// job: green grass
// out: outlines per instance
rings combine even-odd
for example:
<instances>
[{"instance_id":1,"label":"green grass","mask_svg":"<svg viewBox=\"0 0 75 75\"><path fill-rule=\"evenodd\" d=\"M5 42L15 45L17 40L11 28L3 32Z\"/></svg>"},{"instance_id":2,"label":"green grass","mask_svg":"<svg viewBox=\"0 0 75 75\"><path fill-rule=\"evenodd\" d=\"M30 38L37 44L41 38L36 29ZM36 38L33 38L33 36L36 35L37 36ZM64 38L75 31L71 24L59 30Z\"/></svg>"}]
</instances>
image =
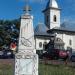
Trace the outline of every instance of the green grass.
<instances>
[{"instance_id":1,"label":"green grass","mask_svg":"<svg viewBox=\"0 0 75 75\"><path fill-rule=\"evenodd\" d=\"M10 64L0 64L0 75L13 75L13 66Z\"/></svg>"},{"instance_id":2,"label":"green grass","mask_svg":"<svg viewBox=\"0 0 75 75\"><path fill-rule=\"evenodd\" d=\"M44 64L40 64L39 67L39 75L75 75L75 68L74 67L70 67L63 65L51 65L53 64L48 65Z\"/></svg>"},{"instance_id":3,"label":"green grass","mask_svg":"<svg viewBox=\"0 0 75 75\"><path fill-rule=\"evenodd\" d=\"M46 64L42 63L40 64L39 65L39 75L75 75L75 67L68 66L64 65L60 65ZM14 75L14 69L12 64L2 64L1 62L0 67L0 75Z\"/></svg>"}]
</instances>

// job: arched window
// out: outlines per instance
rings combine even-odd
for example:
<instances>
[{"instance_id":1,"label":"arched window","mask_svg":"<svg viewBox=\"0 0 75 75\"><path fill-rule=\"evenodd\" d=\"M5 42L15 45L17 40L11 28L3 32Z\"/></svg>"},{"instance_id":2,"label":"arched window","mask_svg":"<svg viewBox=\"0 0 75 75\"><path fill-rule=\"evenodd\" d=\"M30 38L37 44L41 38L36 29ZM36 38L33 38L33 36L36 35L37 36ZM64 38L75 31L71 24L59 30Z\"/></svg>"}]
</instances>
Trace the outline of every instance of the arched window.
<instances>
[{"instance_id":1,"label":"arched window","mask_svg":"<svg viewBox=\"0 0 75 75\"><path fill-rule=\"evenodd\" d=\"M43 49L46 50L46 48L47 42L44 42L43 45Z\"/></svg>"},{"instance_id":2,"label":"arched window","mask_svg":"<svg viewBox=\"0 0 75 75\"><path fill-rule=\"evenodd\" d=\"M69 45L72 45L72 40L69 40Z\"/></svg>"},{"instance_id":3,"label":"arched window","mask_svg":"<svg viewBox=\"0 0 75 75\"><path fill-rule=\"evenodd\" d=\"M56 15L54 15L53 20L55 23L57 20Z\"/></svg>"},{"instance_id":4,"label":"arched window","mask_svg":"<svg viewBox=\"0 0 75 75\"><path fill-rule=\"evenodd\" d=\"M42 42L39 42L39 46L41 49L42 45Z\"/></svg>"}]
</instances>

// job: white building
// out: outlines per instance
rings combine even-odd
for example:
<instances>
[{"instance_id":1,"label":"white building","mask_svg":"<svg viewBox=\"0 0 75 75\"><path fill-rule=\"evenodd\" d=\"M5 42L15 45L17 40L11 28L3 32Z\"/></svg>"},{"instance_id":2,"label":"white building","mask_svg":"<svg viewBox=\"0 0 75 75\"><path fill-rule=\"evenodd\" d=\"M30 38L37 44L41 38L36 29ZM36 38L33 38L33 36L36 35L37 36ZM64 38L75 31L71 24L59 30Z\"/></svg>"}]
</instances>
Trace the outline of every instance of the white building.
<instances>
[{"instance_id":1,"label":"white building","mask_svg":"<svg viewBox=\"0 0 75 75\"><path fill-rule=\"evenodd\" d=\"M66 28L67 27L61 27L65 24L63 23L61 25L60 20L60 13L61 9L59 8L57 3L56 0L49 0L48 2L45 10L43 10L44 15L45 25L41 24L41 23L36 27L35 32L35 46L36 50L44 50L44 44L48 43L50 39L51 36L54 36L55 33L56 37L54 43L55 48L69 50L75 50L75 30ZM47 31L47 29L49 33L54 33L52 34L48 34ZM66 24L68 23L64 23Z\"/></svg>"}]
</instances>

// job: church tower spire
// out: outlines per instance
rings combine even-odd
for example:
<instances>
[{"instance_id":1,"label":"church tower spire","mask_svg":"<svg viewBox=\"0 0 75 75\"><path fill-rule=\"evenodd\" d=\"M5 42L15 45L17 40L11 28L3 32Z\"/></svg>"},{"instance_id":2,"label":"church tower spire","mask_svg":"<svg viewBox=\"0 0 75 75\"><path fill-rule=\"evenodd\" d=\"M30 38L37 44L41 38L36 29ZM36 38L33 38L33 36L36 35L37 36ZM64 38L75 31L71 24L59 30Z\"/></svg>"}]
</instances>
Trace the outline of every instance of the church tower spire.
<instances>
[{"instance_id":1,"label":"church tower spire","mask_svg":"<svg viewBox=\"0 0 75 75\"><path fill-rule=\"evenodd\" d=\"M57 4L56 0L49 0L48 4L47 2L47 7L51 7L58 8L58 4Z\"/></svg>"},{"instance_id":2,"label":"church tower spire","mask_svg":"<svg viewBox=\"0 0 75 75\"><path fill-rule=\"evenodd\" d=\"M55 27L60 27L60 10L56 1L57 0L49 0L46 6L46 8L47 9L43 10L45 22L45 25L50 29L54 28Z\"/></svg>"}]
</instances>

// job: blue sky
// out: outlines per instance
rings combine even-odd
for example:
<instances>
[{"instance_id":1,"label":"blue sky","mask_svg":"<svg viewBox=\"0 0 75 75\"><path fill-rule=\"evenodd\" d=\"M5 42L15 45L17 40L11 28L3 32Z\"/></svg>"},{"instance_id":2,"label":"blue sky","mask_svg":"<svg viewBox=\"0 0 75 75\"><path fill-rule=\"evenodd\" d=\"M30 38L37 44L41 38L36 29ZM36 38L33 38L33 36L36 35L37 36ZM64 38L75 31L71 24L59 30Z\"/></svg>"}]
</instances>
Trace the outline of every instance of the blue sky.
<instances>
[{"instance_id":1,"label":"blue sky","mask_svg":"<svg viewBox=\"0 0 75 75\"><path fill-rule=\"evenodd\" d=\"M10 19L8 20L19 18L23 13L22 9L23 7L26 3L22 0L0 0L0 19ZM74 21L75 19L75 0L57 0L59 6L62 10L61 11L61 22L66 21ZM35 27L38 23L39 22L44 22L44 17L42 11L45 7L48 1L49 0L29 0L30 2L29 3L32 8L32 12L31 13L34 17L34 25Z\"/></svg>"}]
</instances>

